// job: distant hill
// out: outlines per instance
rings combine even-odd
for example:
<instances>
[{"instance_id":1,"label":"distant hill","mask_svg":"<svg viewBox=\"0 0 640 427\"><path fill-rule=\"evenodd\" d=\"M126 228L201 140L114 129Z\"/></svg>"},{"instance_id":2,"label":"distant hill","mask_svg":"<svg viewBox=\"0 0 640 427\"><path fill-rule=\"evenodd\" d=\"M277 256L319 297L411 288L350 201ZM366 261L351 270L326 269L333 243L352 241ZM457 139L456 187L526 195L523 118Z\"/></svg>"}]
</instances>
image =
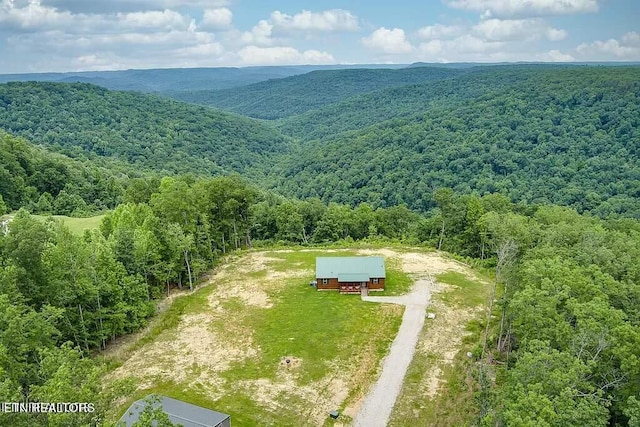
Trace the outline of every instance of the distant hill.
<instances>
[{"instance_id":1,"label":"distant hill","mask_svg":"<svg viewBox=\"0 0 640 427\"><path fill-rule=\"evenodd\" d=\"M277 127L286 134L306 140L322 138L348 131L357 130L390 119L410 116L433 108L462 106L469 101L501 87L510 87L527 81L543 72L576 67L564 65L543 65L515 66L477 67L465 70L454 70L427 68L412 68L405 71L414 71L428 70L436 76L449 74L450 78L434 79L421 83L410 84L372 91L356 96L346 98L337 102L294 116L283 119L277 123Z\"/></svg>"},{"instance_id":2,"label":"distant hill","mask_svg":"<svg viewBox=\"0 0 640 427\"><path fill-rule=\"evenodd\" d=\"M414 67L401 69L364 69L320 70L280 79L273 79L250 85L220 90L187 91L171 94L174 98L188 102L213 106L259 119L277 119L299 114L331 104L356 95L396 86L453 78L464 72L460 70L428 67Z\"/></svg>"},{"instance_id":3,"label":"distant hill","mask_svg":"<svg viewBox=\"0 0 640 427\"><path fill-rule=\"evenodd\" d=\"M406 66L393 64L385 65L315 65L281 66L229 67L130 70L51 73L0 74L0 83L19 81L59 82L72 83L77 82L94 84L113 90L127 90L145 92L167 92L178 93L184 91L215 90L235 87L272 79L284 78L289 76L307 73L316 70L327 70L349 68L400 68Z\"/></svg>"},{"instance_id":4,"label":"distant hill","mask_svg":"<svg viewBox=\"0 0 640 427\"><path fill-rule=\"evenodd\" d=\"M78 83L90 83L114 90L130 90L144 92L155 92L228 88L257 82L268 79L285 77L307 71L293 67L255 67L253 68L203 68L169 69L131 70L84 72L16 74L0 74L0 83L15 81L29 81Z\"/></svg>"},{"instance_id":5,"label":"distant hill","mask_svg":"<svg viewBox=\"0 0 640 427\"><path fill-rule=\"evenodd\" d=\"M276 131L254 120L204 107L186 104L152 95L115 91L84 83L65 84L57 83L13 82L0 85L0 128L72 157L97 159L101 157L129 163L135 167L167 174L186 172L204 175L235 171L244 172L249 168L269 164L269 157L288 151L288 141Z\"/></svg>"},{"instance_id":6,"label":"distant hill","mask_svg":"<svg viewBox=\"0 0 640 427\"><path fill-rule=\"evenodd\" d=\"M354 204L365 201L380 207L405 203L417 211L433 207L432 190L445 185L463 193L476 192L481 193L502 192L517 201L570 205L581 211L589 210L604 216L621 214L640 217L640 67L552 67L510 66L464 75L454 79L388 89L351 98L283 121L280 129L300 140L297 150L272 174L272 186L286 194Z\"/></svg>"}]
</instances>

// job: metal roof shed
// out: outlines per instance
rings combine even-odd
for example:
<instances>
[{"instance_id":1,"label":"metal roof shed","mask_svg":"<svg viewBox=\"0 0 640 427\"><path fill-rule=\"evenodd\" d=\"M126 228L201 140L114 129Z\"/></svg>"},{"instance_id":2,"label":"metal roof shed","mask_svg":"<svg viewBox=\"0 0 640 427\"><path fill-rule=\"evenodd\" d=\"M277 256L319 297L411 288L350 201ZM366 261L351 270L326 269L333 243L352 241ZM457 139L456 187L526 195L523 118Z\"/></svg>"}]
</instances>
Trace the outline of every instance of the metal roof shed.
<instances>
[{"instance_id":1,"label":"metal roof shed","mask_svg":"<svg viewBox=\"0 0 640 427\"><path fill-rule=\"evenodd\" d=\"M225 414L164 396L156 396L160 399L153 405L161 405L163 410L168 416L172 423L186 427L230 427L230 415ZM130 427L136 422L147 404L146 399L154 396L152 395L144 398L133 403L119 421L117 426L123 426Z\"/></svg>"}]
</instances>

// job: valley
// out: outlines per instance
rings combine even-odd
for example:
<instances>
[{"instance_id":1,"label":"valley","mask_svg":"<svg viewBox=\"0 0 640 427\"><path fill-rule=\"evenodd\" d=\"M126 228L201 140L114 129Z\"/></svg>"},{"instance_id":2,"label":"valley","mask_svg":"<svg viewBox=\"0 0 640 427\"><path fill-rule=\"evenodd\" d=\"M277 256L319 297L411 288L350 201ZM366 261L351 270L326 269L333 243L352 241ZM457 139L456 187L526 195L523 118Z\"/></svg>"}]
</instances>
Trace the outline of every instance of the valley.
<instances>
[{"instance_id":1,"label":"valley","mask_svg":"<svg viewBox=\"0 0 640 427\"><path fill-rule=\"evenodd\" d=\"M0 425L22 426L113 425L133 402L153 392L231 415L232 426L464 425L635 426L640 413L640 263L640 66L578 64L398 64L366 67L300 66L228 69L156 70L42 76L41 80L0 83L0 218L12 220L0 229L0 401L82 401L96 404L94 414L0 414ZM366 297L317 291L311 286L316 256L383 256L387 263L386 291ZM384 395L377 384L390 384L394 397Z\"/></svg>"}]
</instances>

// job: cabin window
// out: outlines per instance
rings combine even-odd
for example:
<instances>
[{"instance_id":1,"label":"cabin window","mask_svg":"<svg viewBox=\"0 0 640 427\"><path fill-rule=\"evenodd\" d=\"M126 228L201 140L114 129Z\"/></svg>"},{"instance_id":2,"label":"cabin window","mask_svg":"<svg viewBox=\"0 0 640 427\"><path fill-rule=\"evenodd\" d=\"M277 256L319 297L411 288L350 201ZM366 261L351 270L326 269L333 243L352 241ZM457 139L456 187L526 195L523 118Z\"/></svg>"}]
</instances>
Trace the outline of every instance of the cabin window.
<instances>
[{"instance_id":1,"label":"cabin window","mask_svg":"<svg viewBox=\"0 0 640 427\"><path fill-rule=\"evenodd\" d=\"M324 278L326 279L322 279L322 284L325 285L328 283L328 279Z\"/></svg>"},{"instance_id":2,"label":"cabin window","mask_svg":"<svg viewBox=\"0 0 640 427\"><path fill-rule=\"evenodd\" d=\"M373 284L377 284L379 283L379 279L377 278L373 278L372 281Z\"/></svg>"}]
</instances>

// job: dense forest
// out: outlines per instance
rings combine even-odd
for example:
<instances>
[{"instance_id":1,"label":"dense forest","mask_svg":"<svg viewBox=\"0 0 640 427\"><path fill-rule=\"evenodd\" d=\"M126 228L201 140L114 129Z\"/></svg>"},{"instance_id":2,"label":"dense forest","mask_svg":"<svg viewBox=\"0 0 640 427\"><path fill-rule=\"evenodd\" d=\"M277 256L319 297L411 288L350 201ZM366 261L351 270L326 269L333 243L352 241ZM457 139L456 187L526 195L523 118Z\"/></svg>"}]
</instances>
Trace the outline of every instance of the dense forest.
<instances>
[{"instance_id":1,"label":"dense forest","mask_svg":"<svg viewBox=\"0 0 640 427\"><path fill-rule=\"evenodd\" d=\"M452 78L464 72L461 70L425 67L394 69L353 69L329 71L322 70L280 79L274 79L236 88L219 90L184 91L175 95L176 99L220 108L256 118L265 119L278 119L295 115L323 107L360 94L395 86Z\"/></svg>"},{"instance_id":2,"label":"dense forest","mask_svg":"<svg viewBox=\"0 0 640 427\"><path fill-rule=\"evenodd\" d=\"M436 205L431 195L434 188L449 187L460 193L504 193L516 202L561 204L602 217L619 216L640 217L640 172L639 167L640 67L523 66L482 67L457 70L417 67L403 70L352 70L312 72L308 75L268 81L238 89L236 103L247 102L263 110L256 115L280 114L286 106L287 114L336 99L342 100L273 122L252 120L214 110L125 92L113 92L86 84L18 83L0 85L0 127L70 156L126 164L136 169L127 174L145 170L156 174L191 173L197 176L234 172L244 174L256 185L274 190L289 197L318 197L324 202L346 203L353 206L365 201L375 208L405 203L410 209L425 213ZM396 86L349 97L350 93L391 83ZM429 78L437 79L428 83L395 85L404 79ZM369 73L382 76L363 85L355 78ZM286 101L287 97L305 97L305 102ZM333 86L333 91L319 89Z\"/></svg>"},{"instance_id":3,"label":"dense forest","mask_svg":"<svg viewBox=\"0 0 640 427\"><path fill-rule=\"evenodd\" d=\"M100 384L106 368L94 357L113 340L141 329L156 312L156 302L174 288L190 289L229 252L264 245L321 245L332 243L391 241L436 248L495 272L495 284L467 383L475 390L473 426L640 426L640 253L639 68L518 66L443 70L438 80L383 88L392 78L368 86L346 78L337 94L321 93L331 82L329 71L278 83L266 82L237 91L236 105L273 85L294 96L319 94L297 106L280 105L278 96L266 96L259 107L281 119L268 122L137 93L114 92L88 84L14 83L0 85L0 197L0 214L13 214L8 228L0 228L0 401L91 401L97 411L85 414L2 415L1 423L14 426L101 425L114 402L132 389L125 381L104 389ZM56 219L36 219L30 213L84 215L106 212L100 228L77 236ZM294 82L316 81L319 89L306 92Z\"/></svg>"},{"instance_id":4,"label":"dense forest","mask_svg":"<svg viewBox=\"0 0 640 427\"><path fill-rule=\"evenodd\" d=\"M285 133L306 138L273 174L271 185L285 194L300 197L319 197L326 202L357 203L366 201L376 206L390 206L405 203L415 210L426 211L433 206L432 189L445 186L462 193L502 193L517 201L566 205L602 216L619 215L640 218L640 151L640 121L640 67L611 70L604 68L550 69L511 71L507 69L424 85L410 85L366 95L288 119L281 128Z\"/></svg>"},{"instance_id":5,"label":"dense forest","mask_svg":"<svg viewBox=\"0 0 640 427\"><path fill-rule=\"evenodd\" d=\"M289 146L288 139L270 128L250 119L202 107L190 105L151 95L112 91L94 85L27 82L14 82L0 85L0 128L12 134L25 137L37 144L43 145L74 158L108 158L127 163L135 168L162 174L184 173L189 172L202 175L247 171L250 166L253 171L267 168L273 155L285 152Z\"/></svg>"},{"instance_id":6,"label":"dense forest","mask_svg":"<svg viewBox=\"0 0 640 427\"><path fill-rule=\"evenodd\" d=\"M123 184L128 182L128 176L120 173L112 162L113 168L100 167L90 162L75 160L40 149L21 138L14 137L0 130L0 215L24 207L34 213L82 216L108 209L112 209L122 202L124 194Z\"/></svg>"}]
</instances>

